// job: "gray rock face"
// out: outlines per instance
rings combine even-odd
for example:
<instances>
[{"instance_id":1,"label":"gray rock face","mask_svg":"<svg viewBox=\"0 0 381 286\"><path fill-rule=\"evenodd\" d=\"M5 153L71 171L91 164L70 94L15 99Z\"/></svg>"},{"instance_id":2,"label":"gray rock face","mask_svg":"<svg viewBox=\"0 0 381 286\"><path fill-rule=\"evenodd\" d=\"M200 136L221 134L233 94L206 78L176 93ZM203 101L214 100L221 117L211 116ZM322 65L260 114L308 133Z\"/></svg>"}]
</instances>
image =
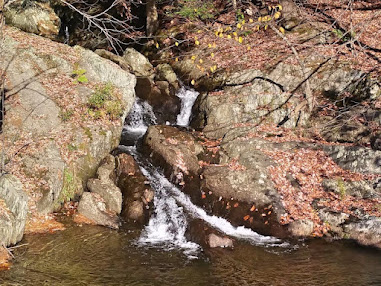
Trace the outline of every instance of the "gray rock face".
<instances>
[{"instance_id":1,"label":"gray rock face","mask_svg":"<svg viewBox=\"0 0 381 286\"><path fill-rule=\"evenodd\" d=\"M27 195L23 192L21 183L17 178L11 175L2 175L0 178L0 243L6 246L17 243L22 239L24 231L28 209L28 204L27 206L28 199Z\"/></svg>"},{"instance_id":2,"label":"gray rock face","mask_svg":"<svg viewBox=\"0 0 381 286\"><path fill-rule=\"evenodd\" d=\"M111 228L118 229L119 227L119 222L118 218L115 214L107 212L106 204L103 200L100 195L93 193L88 192L84 192L82 197L78 206L78 212L91 220L95 223L99 225L106 226Z\"/></svg>"},{"instance_id":3,"label":"gray rock face","mask_svg":"<svg viewBox=\"0 0 381 286\"><path fill-rule=\"evenodd\" d=\"M10 6L6 9L4 14L5 18L7 24L14 26L26 32L33 33L43 36L51 38L56 38L59 32L61 23L59 18L54 11L49 5L49 3L41 3L34 1L30 4L25 5L25 1L18 0L12 2Z\"/></svg>"},{"instance_id":4,"label":"gray rock face","mask_svg":"<svg viewBox=\"0 0 381 286\"><path fill-rule=\"evenodd\" d=\"M373 150L369 148L359 147L333 146L327 146L323 148L333 159L338 165L344 169L349 170L354 172L358 172L368 174L381 174L381 151Z\"/></svg>"},{"instance_id":5,"label":"gray rock face","mask_svg":"<svg viewBox=\"0 0 381 286\"><path fill-rule=\"evenodd\" d=\"M122 205L122 194L120 189L116 186L114 182L115 178L115 159L112 155L108 155L98 169L97 174L98 178L88 180L87 186L90 192L98 194L102 198L105 203L107 211L118 215L121 213Z\"/></svg>"},{"instance_id":6,"label":"gray rock face","mask_svg":"<svg viewBox=\"0 0 381 286\"><path fill-rule=\"evenodd\" d=\"M160 81L167 81L170 85L176 89L180 88L179 87L179 83L177 79L177 76L170 65L168 64L159 64L156 68L156 75L155 80Z\"/></svg>"},{"instance_id":7,"label":"gray rock face","mask_svg":"<svg viewBox=\"0 0 381 286\"><path fill-rule=\"evenodd\" d=\"M131 68L133 73L137 76L150 77L152 76L154 72L152 64L150 63L146 57L134 49L132 48L127 48L123 54L123 58L128 64Z\"/></svg>"},{"instance_id":8,"label":"gray rock face","mask_svg":"<svg viewBox=\"0 0 381 286\"><path fill-rule=\"evenodd\" d=\"M21 138L26 138L38 145L39 151L32 154L28 153L23 156L21 170L29 177L33 178L37 177L31 170L37 165L45 170L36 179L43 180L46 188L41 188L42 198L37 204L38 211L42 213L48 213L58 209L62 202L69 200L76 195L81 195L88 179L94 176L100 161L113 149L119 144L123 122L135 99L134 89L136 82L136 77L124 70L114 63L80 47L70 47L36 36L20 32L12 28L6 27L11 31L5 38L0 55L0 68L5 69L7 77L7 89L10 100L6 102L7 114L4 121L3 133L10 141L10 147ZM101 125L94 119L89 118L87 103L95 91L90 85L77 83L74 78L79 69L85 73L86 80L94 86L102 86L109 83L117 92L117 96L123 113L112 122L108 117ZM28 43L26 48L24 41ZM41 46L45 47L42 51Z\"/></svg>"},{"instance_id":9,"label":"gray rock face","mask_svg":"<svg viewBox=\"0 0 381 286\"><path fill-rule=\"evenodd\" d=\"M225 71L224 79L221 85L222 92L205 94L203 100L198 101L196 108L199 113L195 121L196 127L201 128L205 126L204 131L209 138L219 138L224 136L228 130L234 128L234 124L241 123L274 123L286 127L302 126L308 123L310 112L302 103L304 99L296 94L304 92L304 85L299 84L304 80L299 66L280 63L269 72L252 69L237 71L229 74ZM355 91L357 81L361 79L364 74L351 70L344 66L338 66L328 62L314 76L309 79L310 86L313 93L330 94L339 94L344 91ZM307 64L306 73L311 73L322 60L317 58L311 58ZM361 92L372 88L368 85Z\"/></svg>"},{"instance_id":10,"label":"gray rock face","mask_svg":"<svg viewBox=\"0 0 381 286\"><path fill-rule=\"evenodd\" d=\"M304 220L298 220L294 221L289 224L289 231L290 231L292 235L299 237L306 237L311 235L314 229L314 225L313 221L306 219L302 219Z\"/></svg>"},{"instance_id":11,"label":"gray rock face","mask_svg":"<svg viewBox=\"0 0 381 286\"><path fill-rule=\"evenodd\" d=\"M377 189L377 183L369 181L355 181L351 182L351 181L347 182L342 180L334 180L332 179L328 180L329 179L322 181L322 185L325 190L334 192L338 194L343 197L348 195L359 198L366 198L364 199L379 197L380 195Z\"/></svg>"},{"instance_id":12,"label":"gray rock face","mask_svg":"<svg viewBox=\"0 0 381 286\"><path fill-rule=\"evenodd\" d=\"M267 175L261 176L261 170L253 168L242 171L237 171L227 168L229 167L210 166L206 166L203 172L203 187L208 190L212 191L214 195L229 199L231 198L250 203L254 203L259 206L262 206L273 203L273 199L278 195L271 181L267 179Z\"/></svg>"},{"instance_id":13,"label":"gray rock face","mask_svg":"<svg viewBox=\"0 0 381 286\"><path fill-rule=\"evenodd\" d=\"M370 217L372 218L362 220L345 225L344 230L347 235L347 238L355 239L358 242L363 245L373 246L381 248L381 218L377 217Z\"/></svg>"},{"instance_id":14,"label":"gray rock face","mask_svg":"<svg viewBox=\"0 0 381 286\"><path fill-rule=\"evenodd\" d=\"M99 194L104 200L106 205L107 210L116 214L120 214L122 207L122 195L120 189L114 185L109 183L110 182L105 182L99 179L90 179L87 185L90 191L93 193Z\"/></svg>"}]
</instances>

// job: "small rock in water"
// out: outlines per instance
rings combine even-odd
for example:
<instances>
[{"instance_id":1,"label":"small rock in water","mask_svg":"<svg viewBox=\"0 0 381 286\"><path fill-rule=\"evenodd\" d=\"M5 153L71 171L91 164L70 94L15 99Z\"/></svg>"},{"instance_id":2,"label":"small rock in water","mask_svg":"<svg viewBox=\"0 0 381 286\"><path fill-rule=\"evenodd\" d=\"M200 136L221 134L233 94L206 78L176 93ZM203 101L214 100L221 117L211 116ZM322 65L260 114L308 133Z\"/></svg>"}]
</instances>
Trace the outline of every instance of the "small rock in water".
<instances>
[{"instance_id":1,"label":"small rock in water","mask_svg":"<svg viewBox=\"0 0 381 286\"><path fill-rule=\"evenodd\" d=\"M208 241L209 247L214 248L220 247L223 248L233 248L233 240L227 237L221 237L213 233L208 236Z\"/></svg>"},{"instance_id":2,"label":"small rock in water","mask_svg":"<svg viewBox=\"0 0 381 286\"><path fill-rule=\"evenodd\" d=\"M300 237L304 237L308 236L312 234L314 227L314 222L308 219L300 219L302 220L297 220L290 223L289 230L292 234L292 235Z\"/></svg>"}]
</instances>

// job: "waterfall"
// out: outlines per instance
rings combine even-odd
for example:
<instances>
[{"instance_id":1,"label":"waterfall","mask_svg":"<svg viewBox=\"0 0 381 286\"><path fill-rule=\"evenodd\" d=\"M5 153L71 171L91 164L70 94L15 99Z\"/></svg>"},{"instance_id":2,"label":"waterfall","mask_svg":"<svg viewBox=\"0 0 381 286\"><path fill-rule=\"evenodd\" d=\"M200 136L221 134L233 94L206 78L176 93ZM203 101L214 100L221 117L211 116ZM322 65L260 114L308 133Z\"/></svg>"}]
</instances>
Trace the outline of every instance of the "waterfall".
<instances>
[{"instance_id":1,"label":"waterfall","mask_svg":"<svg viewBox=\"0 0 381 286\"><path fill-rule=\"evenodd\" d=\"M180 112L177 117L177 121L176 124L180 126L188 126L189 124L190 119L193 105L199 94L198 92L192 89L188 89L184 87L183 87L178 91L179 92L175 95L180 98L181 102L181 108Z\"/></svg>"},{"instance_id":2,"label":"waterfall","mask_svg":"<svg viewBox=\"0 0 381 286\"><path fill-rule=\"evenodd\" d=\"M136 146L120 146L121 151L131 154L135 159L144 175L146 176L155 192L154 205L154 213L137 242L140 246L153 246L160 247L167 250L177 249L181 249L188 258L197 258L201 248L198 244L188 241L185 236L187 228L187 215L204 221L214 228L227 235L245 240L255 245L278 246L287 246L288 244L282 242L278 239L273 237L260 235L252 230L242 226L238 227L234 227L226 220L220 217L208 215L203 209L193 204L187 195L182 192L166 179L159 169L153 166L149 159L143 157L137 150ZM136 141L143 136L149 125L157 123L151 106L145 102L137 100L132 110L126 120L123 136L128 136ZM188 126L193 105L198 95L196 91L182 87L177 96L182 99L181 110L177 118L177 125L184 126Z\"/></svg>"},{"instance_id":3,"label":"waterfall","mask_svg":"<svg viewBox=\"0 0 381 286\"><path fill-rule=\"evenodd\" d=\"M137 98L131 110L127 116L125 122L122 133L122 138L121 145L134 145L145 133L150 125L154 125L157 124L155 115L152 108L148 103Z\"/></svg>"}]
</instances>

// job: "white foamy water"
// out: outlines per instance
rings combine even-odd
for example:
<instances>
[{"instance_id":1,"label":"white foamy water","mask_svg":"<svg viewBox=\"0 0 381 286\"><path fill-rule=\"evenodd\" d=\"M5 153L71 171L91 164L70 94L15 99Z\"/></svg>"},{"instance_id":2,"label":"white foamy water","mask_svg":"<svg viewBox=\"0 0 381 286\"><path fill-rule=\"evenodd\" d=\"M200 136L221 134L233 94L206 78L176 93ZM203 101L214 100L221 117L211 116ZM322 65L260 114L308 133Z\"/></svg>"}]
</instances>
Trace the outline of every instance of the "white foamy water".
<instances>
[{"instance_id":1,"label":"white foamy water","mask_svg":"<svg viewBox=\"0 0 381 286\"><path fill-rule=\"evenodd\" d=\"M290 245L274 237L261 235L243 226L235 227L229 222L226 219L212 215L208 215L203 209L193 204L188 196L182 192L171 183L152 166L145 166L148 168L141 167L142 172L150 181L153 185L154 189L166 197L170 198L170 206L166 205L161 202L158 203L162 212L154 217L154 221L147 226L145 234L142 237L143 241L153 240L157 242L164 237L164 243L166 239L174 239L176 245L182 246L185 239L184 235L186 230L186 221L181 221L186 216L178 214L179 208L175 208L176 202L182 206L181 211L183 213L183 208L193 217L204 221L212 227L225 234L236 238L245 240L255 245L278 246L285 247ZM163 213L174 210L174 214L163 215ZM179 229L171 228L172 225L178 225ZM175 218L175 223L171 220Z\"/></svg>"},{"instance_id":2,"label":"white foamy water","mask_svg":"<svg viewBox=\"0 0 381 286\"><path fill-rule=\"evenodd\" d=\"M142 246L156 246L168 250L177 249L181 249L188 258L197 258L201 248L199 245L186 239L185 234L188 226L187 219L187 215L203 220L212 227L225 234L236 238L245 240L255 245L278 246L290 246L286 243L282 243L279 239L273 237L261 235L243 226L235 227L226 220L220 217L209 215L201 208L193 204L188 196L183 193L171 183L153 166L149 160L143 158L137 151L135 146L120 146L121 150L134 156L143 173L149 181L155 192L154 205L154 212L148 224L143 231L137 243ZM135 103L133 108L126 120L127 124L124 127L124 133L135 141L142 137L150 125L156 124L156 119L151 106L147 103L138 99ZM177 125L182 126L188 126L190 119L192 107L199 93L182 87L177 95L181 100L181 109L180 113L177 117Z\"/></svg>"},{"instance_id":3,"label":"white foamy water","mask_svg":"<svg viewBox=\"0 0 381 286\"><path fill-rule=\"evenodd\" d=\"M156 123L156 117L152 109L152 106L148 104L148 103L137 98L130 112L126 118L126 124L125 124L122 132L137 135L144 135L150 125L154 125L158 123Z\"/></svg>"},{"instance_id":4,"label":"white foamy water","mask_svg":"<svg viewBox=\"0 0 381 286\"><path fill-rule=\"evenodd\" d=\"M198 92L192 89L188 89L184 87L180 87L182 88L177 92L176 96L180 98L181 102L181 108L180 112L177 117L177 121L176 124L180 126L184 126L184 127L189 125L193 105L199 94Z\"/></svg>"}]
</instances>

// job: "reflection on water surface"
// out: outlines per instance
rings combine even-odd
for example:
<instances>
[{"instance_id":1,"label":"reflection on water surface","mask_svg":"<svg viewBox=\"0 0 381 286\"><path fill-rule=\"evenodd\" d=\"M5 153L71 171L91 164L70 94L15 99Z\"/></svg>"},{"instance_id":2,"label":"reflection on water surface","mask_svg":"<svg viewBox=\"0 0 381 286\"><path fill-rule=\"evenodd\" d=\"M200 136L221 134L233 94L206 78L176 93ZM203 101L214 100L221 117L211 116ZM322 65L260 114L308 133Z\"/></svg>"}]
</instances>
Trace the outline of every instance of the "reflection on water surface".
<instances>
[{"instance_id":1,"label":"reflection on water surface","mask_svg":"<svg viewBox=\"0 0 381 286\"><path fill-rule=\"evenodd\" d=\"M375 249L359 247L350 243L337 242L329 243L319 240L299 244L297 249L269 248L254 246L237 241L234 250L216 249L200 255L199 259L188 260L181 250L166 251L162 249L138 247L136 243L140 233L136 231L126 230L115 231L95 226L68 226L67 230L53 234L27 235L22 243L29 245L15 249L16 259L10 271L0 273L1 285L146 285L179 285L183 286L202 285L381 285L381 251Z\"/></svg>"}]
</instances>

